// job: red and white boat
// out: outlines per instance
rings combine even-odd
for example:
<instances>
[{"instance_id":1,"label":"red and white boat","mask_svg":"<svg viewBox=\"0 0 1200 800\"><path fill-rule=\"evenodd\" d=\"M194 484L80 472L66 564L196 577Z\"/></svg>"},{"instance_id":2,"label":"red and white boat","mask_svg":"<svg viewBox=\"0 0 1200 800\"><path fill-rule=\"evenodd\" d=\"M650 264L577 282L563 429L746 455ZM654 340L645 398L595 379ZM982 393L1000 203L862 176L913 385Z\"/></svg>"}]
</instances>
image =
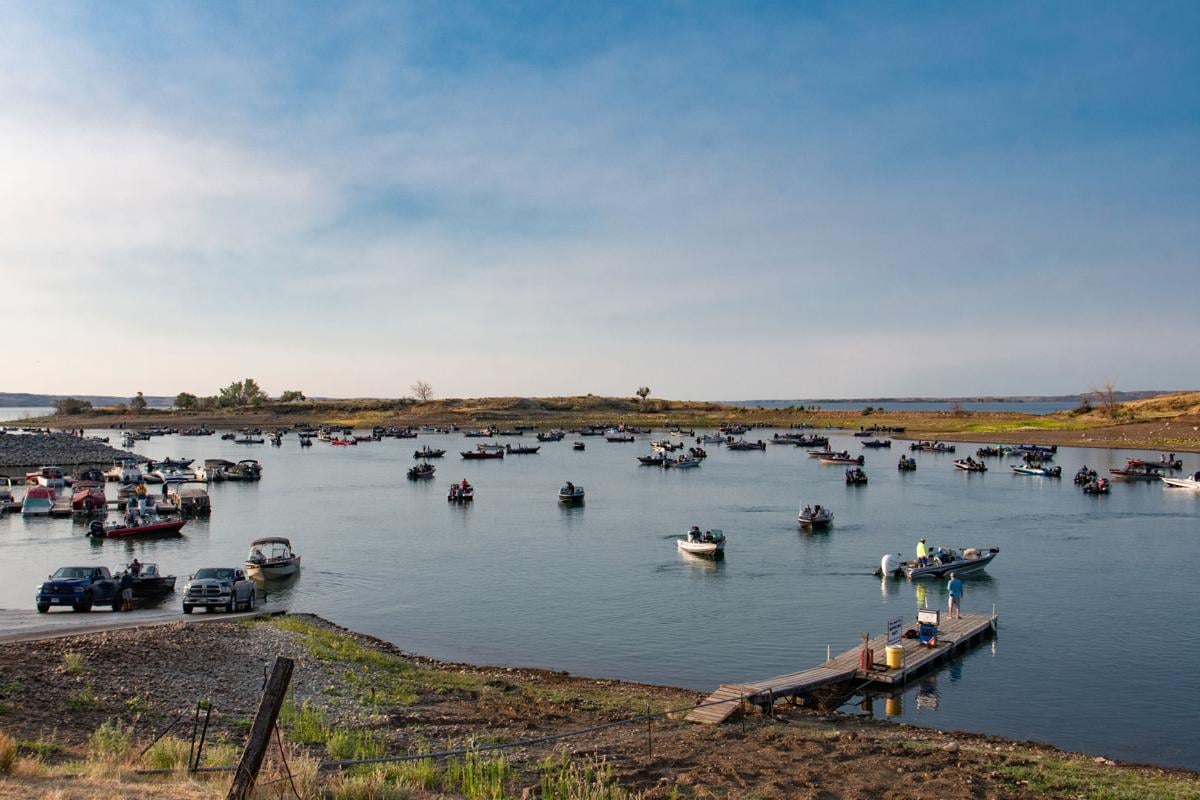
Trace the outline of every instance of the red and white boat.
<instances>
[{"instance_id":1,"label":"red and white boat","mask_svg":"<svg viewBox=\"0 0 1200 800\"><path fill-rule=\"evenodd\" d=\"M87 535L96 538L128 538L150 536L167 536L180 535L182 527L186 524L186 520L162 521L153 520L140 525L119 524L105 527L99 520L95 520L90 527Z\"/></svg>"},{"instance_id":2,"label":"red and white boat","mask_svg":"<svg viewBox=\"0 0 1200 800\"><path fill-rule=\"evenodd\" d=\"M73 487L71 498L71 504L72 512L88 514L105 512L107 508L107 499L103 484L92 482L77 482Z\"/></svg>"}]
</instances>

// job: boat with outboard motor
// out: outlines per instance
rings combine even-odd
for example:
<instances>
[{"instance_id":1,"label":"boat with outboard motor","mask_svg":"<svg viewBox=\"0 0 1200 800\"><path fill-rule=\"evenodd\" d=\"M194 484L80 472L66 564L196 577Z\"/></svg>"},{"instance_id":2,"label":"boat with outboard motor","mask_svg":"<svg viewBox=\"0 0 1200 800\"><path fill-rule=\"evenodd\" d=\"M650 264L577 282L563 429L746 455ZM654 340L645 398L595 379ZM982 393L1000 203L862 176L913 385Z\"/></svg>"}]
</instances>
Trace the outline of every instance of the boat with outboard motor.
<instances>
[{"instance_id":1,"label":"boat with outboard motor","mask_svg":"<svg viewBox=\"0 0 1200 800\"><path fill-rule=\"evenodd\" d=\"M850 456L846 451L839 453L824 453L817 456L820 463L830 465L857 465L861 466L865 464L865 457L861 455L854 457Z\"/></svg>"},{"instance_id":2,"label":"boat with outboard motor","mask_svg":"<svg viewBox=\"0 0 1200 800\"><path fill-rule=\"evenodd\" d=\"M637 459L641 465L654 466L661 467L668 458L664 455L660 453L655 455L643 456L638 456Z\"/></svg>"},{"instance_id":3,"label":"boat with outboard motor","mask_svg":"<svg viewBox=\"0 0 1200 800\"><path fill-rule=\"evenodd\" d=\"M130 510L122 523L106 526L99 520L93 520L87 532L88 537L103 539L182 535L181 531L187 521L183 519L164 521L151 512L143 516Z\"/></svg>"},{"instance_id":4,"label":"boat with outboard motor","mask_svg":"<svg viewBox=\"0 0 1200 800\"><path fill-rule=\"evenodd\" d=\"M861 446L865 448L891 448L892 444L891 440L877 440L862 441Z\"/></svg>"},{"instance_id":5,"label":"boat with outboard motor","mask_svg":"<svg viewBox=\"0 0 1200 800\"><path fill-rule=\"evenodd\" d=\"M690 530L685 533L683 538L676 539L678 550L692 555L715 558L723 556L726 540L722 530L716 529L701 533L699 526L693 526Z\"/></svg>"},{"instance_id":6,"label":"boat with outboard motor","mask_svg":"<svg viewBox=\"0 0 1200 800\"><path fill-rule=\"evenodd\" d=\"M833 512L819 504L814 506L806 505L798 512L797 521L800 526L813 528L826 527L831 524L834 518Z\"/></svg>"},{"instance_id":7,"label":"boat with outboard motor","mask_svg":"<svg viewBox=\"0 0 1200 800\"><path fill-rule=\"evenodd\" d=\"M897 467L899 471L914 471L917 467L916 459L902 455L899 460Z\"/></svg>"},{"instance_id":8,"label":"boat with outboard motor","mask_svg":"<svg viewBox=\"0 0 1200 800\"><path fill-rule=\"evenodd\" d=\"M910 444L910 451L916 451L942 453L955 453L956 445L948 445L939 441L928 441L922 440L915 443Z\"/></svg>"},{"instance_id":9,"label":"boat with outboard motor","mask_svg":"<svg viewBox=\"0 0 1200 800\"><path fill-rule=\"evenodd\" d=\"M411 480L420 480L433 478L436 471L436 466L427 462L423 462L410 468L407 472L407 478Z\"/></svg>"},{"instance_id":10,"label":"boat with outboard motor","mask_svg":"<svg viewBox=\"0 0 1200 800\"><path fill-rule=\"evenodd\" d=\"M1096 478L1082 485L1082 491L1086 494L1108 494L1110 491L1110 483L1108 479L1104 478Z\"/></svg>"},{"instance_id":11,"label":"boat with outboard motor","mask_svg":"<svg viewBox=\"0 0 1200 800\"><path fill-rule=\"evenodd\" d=\"M541 445L532 446L522 445L515 446L505 445L504 452L509 455L515 455L538 454Z\"/></svg>"},{"instance_id":12,"label":"boat with outboard motor","mask_svg":"<svg viewBox=\"0 0 1200 800\"><path fill-rule=\"evenodd\" d=\"M578 504L584 502L585 496L585 491L583 486L577 485L568 480L560 489L558 495L559 502L565 504Z\"/></svg>"},{"instance_id":13,"label":"boat with outboard motor","mask_svg":"<svg viewBox=\"0 0 1200 800\"><path fill-rule=\"evenodd\" d=\"M866 474L859 466L846 471L845 476L846 484L854 486L859 485L865 485L869 482Z\"/></svg>"},{"instance_id":14,"label":"boat with outboard motor","mask_svg":"<svg viewBox=\"0 0 1200 800\"><path fill-rule=\"evenodd\" d=\"M293 551L290 539L283 537L263 537L252 542L248 556L244 563L245 569L251 578L266 579L286 578L298 572L301 564L301 556Z\"/></svg>"},{"instance_id":15,"label":"boat with outboard motor","mask_svg":"<svg viewBox=\"0 0 1200 800\"><path fill-rule=\"evenodd\" d=\"M465 478L459 483L451 484L447 494L447 502L462 503L473 501L474 493L474 488Z\"/></svg>"},{"instance_id":16,"label":"boat with outboard motor","mask_svg":"<svg viewBox=\"0 0 1200 800\"><path fill-rule=\"evenodd\" d=\"M1200 470L1189 477L1180 477L1160 476L1162 482L1168 486L1176 488L1182 488L1196 490L1200 491Z\"/></svg>"},{"instance_id":17,"label":"boat with outboard motor","mask_svg":"<svg viewBox=\"0 0 1200 800\"><path fill-rule=\"evenodd\" d=\"M121 578L125 573L129 573L133 582L132 591L133 597L141 599L158 598L173 592L176 584L176 575L163 575L156 563L131 563L120 568L113 573L114 577Z\"/></svg>"},{"instance_id":18,"label":"boat with outboard motor","mask_svg":"<svg viewBox=\"0 0 1200 800\"><path fill-rule=\"evenodd\" d=\"M753 450L766 451L766 444L763 440L758 440L754 442L750 442L744 439L741 439L727 442L726 446L728 450L735 451L748 451Z\"/></svg>"},{"instance_id":19,"label":"boat with outboard motor","mask_svg":"<svg viewBox=\"0 0 1200 800\"><path fill-rule=\"evenodd\" d=\"M969 456L967 458L955 460L954 465L957 469L969 472L986 472L988 467L981 461L977 461Z\"/></svg>"},{"instance_id":20,"label":"boat with outboard motor","mask_svg":"<svg viewBox=\"0 0 1200 800\"><path fill-rule=\"evenodd\" d=\"M442 449L436 449L432 448L427 445L422 449L414 451L413 457L420 459L440 458L444 456L447 450Z\"/></svg>"},{"instance_id":21,"label":"boat with outboard motor","mask_svg":"<svg viewBox=\"0 0 1200 800\"><path fill-rule=\"evenodd\" d=\"M676 458L665 458L662 464L663 468L678 469L684 469L697 468L701 466L701 459L699 459L687 454L683 454Z\"/></svg>"},{"instance_id":22,"label":"boat with outboard motor","mask_svg":"<svg viewBox=\"0 0 1200 800\"><path fill-rule=\"evenodd\" d=\"M1063 469L1059 466L1019 465L1013 465L1011 468L1014 474L1029 476L1034 476L1060 478Z\"/></svg>"},{"instance_id":23,"label":"boat with outboard motor","mask_svg":"<svg viewBox=\"0 0 1200 800\"><path fill-rule=\"evenodd\" d=\"M998 445L994 447L987 446L977 449L976 454L977 457L1002 457L1012 452L1013 448L1002 445Z\"/></svg>"},{"instance_id":24,"label":"boat with outboard motor","mask_svg":"<svg viewBox=\"0 0 1200 800\"><path fill-rule=\"evenodd\" d=\"M1085 485L1098 479L1098 474L1096 470L1090 469L1084 465L1075 473L1074 480L1075 485Z\"/></svg>"},{"instance_id":25,"label":"boat with outboard motor","mask_svg":"<svg viewBox=\"0 0 1200 800\"><path fill-rule=\"evenodd\" d=\"M463 460L476 460L503 459L505 455L504 450L492 451L476 450L478 451L459 451Z\"/></svg>"},{"instance_id":26,"label":"boat with outboard motor","mask_svg":"<svg viewBox=\"0 0 1200 800\"><path fill-rule=\"evenodd\" d=\"M586 444L582 441L577 441L573 443L573 451L582 451L586 449Z\"/></svg>"},{"instance_id":27,"label":"boat with outboard motor","mask_svg":"<svg viewBox=\"0 0 1200 800\"><path fill-rule=\"evenodd\" d=\"M54 490L45 486L35 485L27 487L22 501L21 512L22 516L45 516L51 513L56 497Z\"/></svg>"},{"instance_id":28,"label":"boat with outboard motor","mask_svg":"<svg viewBox=\"0 0 1200 800\"><path fill-rule=\"evenodd\" d=\"M932 548L928 557L922 564L921 560L902 561L899 555L887 554L881 558L880 567L873 573L879 577L906 577L911 579L929 577L940 578L952 572L957 576L967 575L984 569L999 554L999 547L989 548L966 548L959 552L952 549Z\"/></svg>"},{"instance_id":29,"label":"boat with outboard motor","mask_svg":"<svg viewBox=\"0 0 1200 800\"><path fill-rule=\"evenodd\" d=\"M1128 459L1125 469L1110 468L1109 472L1115 477L1127 480L1144 480L1157 481L1162 478L1160 465L1134 459Z\"/></svg>"}]
</instances>

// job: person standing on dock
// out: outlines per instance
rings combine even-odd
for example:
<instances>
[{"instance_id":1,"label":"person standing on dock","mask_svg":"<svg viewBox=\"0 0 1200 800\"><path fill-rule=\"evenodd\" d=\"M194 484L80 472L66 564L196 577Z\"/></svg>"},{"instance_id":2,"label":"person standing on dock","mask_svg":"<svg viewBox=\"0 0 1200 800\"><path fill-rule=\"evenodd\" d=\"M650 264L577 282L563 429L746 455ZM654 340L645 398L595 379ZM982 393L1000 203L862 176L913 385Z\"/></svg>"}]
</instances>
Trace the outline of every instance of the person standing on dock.
<instances>
[{"instance_id":1,"label":"person standing on dock","mask_svg":"<svg viewBox=\"0 0 1200 800\"><path fill-rule=\"evenodd\" d=\"M917 567L925 567L928 563L928 551L924 537L920 538L916 548L917 562Z\"/></svg>"},{"instance_id":2,"label":"person standing on dock","mask_svg":"<svg viewBox=\"0 0 1200 800\"><path fill-rule=\"evenodd\" d=\"M950 573L947 588L949 595L949 614L950 618L961 618L961 602L963 594L963 584L961 580L954 572Z\"/></svg>"}]
</instances>

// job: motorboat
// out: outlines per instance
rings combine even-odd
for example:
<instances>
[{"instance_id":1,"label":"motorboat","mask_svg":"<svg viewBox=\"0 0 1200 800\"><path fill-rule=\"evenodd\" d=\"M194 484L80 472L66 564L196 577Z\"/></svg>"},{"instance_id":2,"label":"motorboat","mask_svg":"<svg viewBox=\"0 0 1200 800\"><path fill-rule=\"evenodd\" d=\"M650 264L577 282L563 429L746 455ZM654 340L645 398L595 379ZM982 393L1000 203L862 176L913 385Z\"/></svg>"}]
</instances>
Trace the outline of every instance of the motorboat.
<instances>
[{"instance_id":1,"label":"motorboat","mask_svg":"<svg viewBox=\"0 0 1200 800\"><path fill-rule=\"evenodd\" d=\"M688 452L691 457L697 459L706 459L707 455L706 450L697 446L688 448Z\"/></svg>"},{"instance_id":2,"label":"motorboat","mask_svg":"<svg viewBox=\"0 0 1200 800\"><path fill-rule=\"evenodd\" d=\"M654 452L663 453L669 453L684 447L683 443L672 442L664 440L651 441L651 448Z\"/></svg>"},{"instance_id":3,"label":"motorboat","mask_svg":"<svg viewBox=\"0 0 1200 800\"><path fill-rule=\"evenodd\" d=\"M881 440L877 439L875 440L865 441L861 443L861 447L874 449L883 448L891 448L892 444L891 440Z\"/></svg>"},{"instance_id":4,"label":"motorboat","mask_svg":"<svg viewBox=\"0 0 1200 800\"><path fill-rule=\"evenodd\" d=\"M304 448L308 447L312 447L312 436L301 435L299 438L300 447Z\"/></svg>"},{"instance_id":5,"label":"motorboat","mask_svg":"<svg viewBox=\"0 0 1200 800\"><path fill-rule=\"evenodd\" d=\"M1096 478L1082 485L1082 489L1085 494L1108 494L1110 491L1110 481L1105 478Z\"/></svg>"},{"instance_id":6,"label":"motorboat","mask_svg":"<svg viewBox=\"0 0 1200 800\"><path fill-rule=\"evenodd\" d=\"M977 457L1002 457L1013 451L1013 448L1001 445L993 447L987 446L977 449L976 454Z\"/></svg>"},{"instance_id":7,"label":"motorboat","mask_svg":"<svg viewBox=\"0 0 1200 800\"><path fill-rule=\"evenodd\" d=\"M15 512L21 510L22 502L15 497L12 491L12 479L7 477L0 477L0 513L5 512Z\"/></svg>"},{"instance_id":8,"label":"motorboat","mask_svg":"<svg viewBox=\"0 0 1200 800\"><path fill-rule=\"evenodd\" d=\"M257 460L251 459L243 459L225 470L226 479L232 481L257 481L261 479L262 473L262 466Z\"/></svg>"},{"instance_id":9,"label":"motorboat","mask_svg":"<svg viewBox=\"0 0 1200 800\"><path fill-rule=\"evenodd\" d=\"M142 475L135 456L124 456L115 458L111 467L103 473L106 480L124 483L136 483L141 479Z\"/></svg>"},{"instance_id":10,"label":"motorboat","mask_svg":"<svg viewBox=\"0 0 1200 800\"><path fill-rule=\"evenodd\" d=\"M1148 461L1135 459L1131 459L1127 462L1129 466L1133 466L1171 471L1177 471L1182 469L1182 461L1174 458L1174 453L1169 460L1165 455L1160 461Z\"/></svg>"},{"instance_id":11,"label":"motorboat","mask_svg":"<svg viewBox=\"0 0 1200 800\"><path fill-rule=\"evenodd\" d=\"M645 456L639 456L638 459L639 463L643 465L662 467L668 457L660 453L655 455Z\"/></svg>"},{"instance_id":12,"label":"motorboat","mask_svg":"<svg viewBox=\"0 0 1200 800\"><path fill-rule=\"evenodd\" d=\"M436 466L427 462L423 462L410 468L407 472L407 478L413 480L432 479L436 471Z\"/></svg>"},{"instance_id":13,"label":"motorboat","mask_svg":"<svg viewBox=\"0 0 1200 800\"><path fill-rule=\"evenodd\" d=\"M952 549L932 548L925 564L921 565L918 560L908 561L901 561L898 555L888 554L884 555L875 574L882 577L895 576L913 579L926 577L941 578L952 572L958 577L982 570L999 554L999 547L990 548L965 548L959 553Z\"/></svg>"},{"instance_id":14,"label":"motorboat","mask_svg":"<svg viewBox=\"0 0 1200 800\"><path fill-rule=\"evenodd\" d=\"M327 439L327 440L331 446L357 446L358 443L356 439L352 438L343 438L334 437Z\"/></svg>"},{"instance_id":15,"label":"motorboat","mask_svg":"<svg viewBox=\"0 0 1200 800\"><path fill-rule=\"evenodd\" d=\"M1200 490L1200 470L1189 477L1178 477L1160 476L1162 482L1168 486L1178 488L1183 488L1195 490Z\"/></svg>"},{"instance_id":16,"label":"motorboat","mask_svg":"<svg viewBox=\"0 0 1200 800\"><path fill-rule=\"evenodd\" d=\"M193 479L174 483L168 490L168 498L180 515L187 518L211 515L211 499L207 491L207 483L201 480Z\"/></svg>"},{"instance_id":17,"label":"motorboat","mask_svg":"<svg viewBox=\"0 0 1200 800\"><path fill-rule=\"evenodd\" d=\"M959 459L954 461L954 465L957 469L969 472L986 472L988 467L981 461L976 461L969 456L965 459Z\"/></svg>"},{"instance_id":18,"label":"motorboat","mask_svg":"<svg viewBox=\"0 0 1200 800\"><path fill-rule=\"evenodd\" d=\"M914 458L908 457L902 455L899 460L897 467L899 471L914 471L917 467L917 463Z\"/></svg>"},{"instance_id":19,"label":"motorboat","mask_svg":"<svg viewBox=\"0 0 1200 800\"><path fill-rule=\"evenodd\" d=\"M704 434L697 438L700 444L722 444L725 440L723 436L719 434Z\"/></svg>"},{"instance_id":20,"label":"motorboat","mask_svg":"<svg viewBox=\"0 0 1200 800\"><path fill-rule=\"evenodd\" d=\"M555 431L541 432L536 435L537 442L553 442L560 441L565 437L566 432L562 430L553 430Z\"/></svg>"},{"instance_id":21,"label":"motorboat","mask_svg":"<svg viewBox=\"0 0 1200 800\"><path fill-rule=\"evenodd\" d=\"M586 449L586 444L582 441L576 441L573 445L573 450L578 451L582 451Z\"/></svg>"},{"instance_id":22,"label":"motorboat","mask_svg":"<svg viewBox=\"0 0 1200 800\"><path fill-rule=\"evenodd\" d=\"M701 460L686 454L674 459L668 458L664 460L662 465L664 468L683 469L697 468L701 466Z\"/></svg>"},{"instance_id":23,"label":"motorboat","mask_svg":"<svg viewBox=\"0 0 1200 800\"><path fill-rule=\"evenodd\" d=\"M449 502L462 503L472 501L474 494L474 487L464 479L461 483L455 483L451 485L448 491L447 498Z\"/></svg>"},{"instance_id":24,"label":"motorboat","mask_svg":"<svg viewBox=\"0 0 1200 800\"><path fill-rule=\"evenodd\" d=\"M626 433L614 430L606 432L604 435L606 440L613 443L631 443L635 441L635 437L630 433Z\"/></svg>"},{"instance_id":25,"label":"motorboat","mask_svg":"<svg viewBox=\"0 0 1200 800\"><path fill-rule=\"evenodd\" d=\"M498 443L481 443L476 445L476 450L482 452L498 452L505 451L506 446Z\"/></svg>"},{"instance_id":26,"label":"motorboat","mask_svg":"<svg viewBox=\"0 0 1200 800\"><path fill-rule=\"evenodd\" d=\"M807 505L800 509L797 517L797 521L800 526L813 528L826 527L831 524L834 518L833 512L819 504L814 506Z\"/></svg>"},{"instance_id":27,"label":"motorboat","mask_svg":"<svg viewBox=\"0 0 1200 800\"><path fill-rule=\"evenodd\" d=\"M558 495L559 502L565 504L578 504L584 502L585 494L584 487L580 486L568 481L560 489Z\"/></svg>"},{"instance_id":28,"label":"motorboat","mask_svg":"<svg viewBox=\"0 0 1200 800\"><path fill-rule=\"evenodd\" d=\"M1032 444L1018 444L1014 449L1024 453L1036 453L1052 455L1057 453L1057 445L1044 446Z\"/></svg>"},{"instance_id":29,"label":"motorboat","mask_svg":"<svg viewBox=\"0 0 1200 800\"><path fill-rule=\"evenodd\" d=\"M948 445L938 441L926 441L922 440L910 445L910 450L915 451L949 453L954 453L956 448L955 445Z\"/></svg>"},{"instance_id":30,"label":"motorboat","mask_svg":"<svg viewBox=\"0 0 1200 800\"><path fill-rule=\"evenodd\" d=\"M130 511L122 523L106 526L99 520L93 520L86 535L97 539L114 538L125 538L181 535L181 530L187 522L183 519L164 521L152 513L142 518Z\"/></svg>"},{"instance_id":31,"label":"motorboat","mask_svg":"<svg viewBox=\"0 0 1200 800\"><path fill-rule=\"evenodd\" d=\"M822 456L832 455L835 453L827 443L819 449L811 449L807 451L808 457L813 458L819 458ZM848 451L841 451L841 454L848 456Z\"/></svg>"},{"instance_id":32,"label":"motorboat","mask_svg":"<svg viewBox=\"0 0 1200 800\"><path fill-rule=\"evenodd\" d=\"M196 480L196 476L195 471L177 466L168 466L160 464L158 468L149 473L159 477L162 483L173 484Z\"/></svg>"},{"instance_id":33,"label":"motorboat","mask_svg":"<svg viewBox=\"0 0 1200 800\"><path fill-rule=\"evenodd\" d=\"M1014 473L1019 475L1061 478L1062 468L1059 466L1050 467L1037 465L1015 465L1010 467Z\"/></svg>"},{"instance_id":34,"label":"motorboat","mask_svg":"<svg viewBox=\"0 0 1200 800\"><path fill-rule=\"evenodd\" d=\"M194 459L175 459L168 458L156 461L148 465L151 469L160 467L185 469L193 463Z\"/></svg>"},{"instance_id":35,"label":"motorboat","mask_svg":"<svg viewBox=\"0 0 1200 800\"><path fill-rule=\"evenodd\" d=\"M1085 485L1098 479L1098 474L1096 470L1087 468L1084 464L1076 473L1074 477L1074 483L1077 485Z\"/></svg>"},{"instance_id":36,"label":"motorboat","mask_svg":"<svg viewBox=\"0 0 1200 800\"><path fill-rule=\"evenodd\" d=\"M460 454L463 459L470 460L503 459L505 454L503 450L495 451L480 451L461 451Z\"/></svg>"},{"instance_id":37,"label":"motorboat","mask_svg":"<svg viewBox=\"0 0 1200 800\"><path fill-rule=\"evenodd\" d=\"M422 459L439 458L443 457L447 451L443 449L435 449L425 446L424 448L414 451L414 458Z\"/></svg>"},{"instance_id":38,"label":"motorboat","mask_svg":"<svg viewBox=\"0 0 1200 800\"><path fill-rule=\"evenodd\" d=\"M162 574L157 564L153 563L138 563L136 567L136 572L133 571L135 565L124 565L113 573L115 577L120 577L127 572L131 575L133 583L132 591L134 598L157 598L174 592L177 576Z\"/></svg>"},{"instance_id":39,"label":"motorboat","mask_svg":"<svg viewBox=\"0 0 1200 800\"><path fill-rule=\"evenodd\" d=\"M42 516L49 515L53 507L56 497L54 490L45 486L35 485L27 488L24 495L21 507L21 513L25 516Z\"/></svg>"},{"instance_id":40,"label":"motorboat","mask_svg":"<svg viewBox=\"0 0 1200 800\"><path fill-rule=\"evenodd\" d=\"M234 444L248 445L263 444L265 443L265 439L260 436L253 436L247 435L233 440Z\"/></svg>"},{"instance_id":41,"label":"motorboat","mask_svg":"<svg viewBox=\"0 0 1200 800\"><path fill-rule=\"evenodd\" d=\"M107 511L107 499L102 482L78 482L72 487L71 506L73 512L82 514L103 513Z\"/></svg>"},{"instance_id":42,"label":"motorboat","mask_svg":"<svg viewBox=\"0 0 1200 800\"><path fill-rule=\"evenodd\" d=\"M668 433L669 436L676 437L686 437L690 438L695 436L695 429L689 429L673 428Z\"/></svg>"},{"instance_id":43,"label":"motorboat","mask_svg":"<svg viewBox=\"0 0 1200 800\"><path fill-rule=\"evenodd\" d=\"M195 470L196 479L209 482L221 482L226 480L228 470L236 466L234 462L223 459L205 459L202 466Z\"/></svg>"},{"instance_id":44,"label":"motorboat","mask_svg":"<svg viewBox=\"0 0 1200 800\"><path fill-rule=\"evenodd\" d=\"M847 485L865 485L869 482L866 474L859 466L846 471L845 478Z\"/></svg>"},{"instance_id":45,"label":"motorboat","mask_svg":"<svg viewBox=\"0 0 1200 800\"><path fill-rule=\"evenodd\" d=\"M701 533L698 527L694 526L683 537L676 540L678 550L693 555L716 558L723 556L726 538L721 530L712 530Z\"/></svg>"},{"instance_id":46,"label":"motorboat","mask_svg":"<svg viewBox=\"0 0 1200 800\"><path fill-rule=\"evenodd\" d=\"M845 452L840 453L827 453L818 456L819 462L823 464L844 465L857 465L861 466L865 464L865 458L861 455L854 457Z\"/></svg>"},{"instance_id":47,"label":"motorboat","mask_svg":"<svg viewBox=\"0 0 1200 800\"><path fill-rule=\"evenodd\" d=\"M29 483L35 483L43 487L52 488L60 488L68 485L70 481L66 477L62 468L57 466L44 466L36 470L26 474L26 481Z\"/></svg>"},{"instance_id":48,"label":"motorboat","mask_svg":"<svg viewBox=\"0 0 1200 800\"><path fill-rule=\"evenodd\" d=\"M737 451L759 450L766 451L766 443L761 440L754 442L750 442L744 439L741 439L728 442L726 446L728 450Z\"/></svg>"},{"instance_id":49,"label":"motorboat","mask_svg":"<svg viewBox=\"0 0 1200 800\"><path fill-rule=\"evenodd\" d=\"M302 557L294 552L289 539L282 537L265 537L252 541L250 551L244 563L246 571L251 578L266 579L284 578L293 575L299 571Z\"/></svg>"},{"instance_id":50,"label":"motorboat","mask_svg":"<svg viewBox=\"0 0 1200 800\"><path fill-rule=\"evenodd\" d=\"M1128 480L1146 480L1157 481L1162 478L1160 465L1129 458L1124 469L1111 468L1109 472L1115 477Z\"/></svg>"},{"instance_id":51,"label":"motorboat","mask_svg":"<svg viewBox=\"0 0 1200 800\"><path fill-rule=\"evenodd\" d=\"M529 446L521 445L515 446L506 445L504 451L507 455L515 455L536 454L540 451L540 446Z\"/></svg>"}]
</instances>

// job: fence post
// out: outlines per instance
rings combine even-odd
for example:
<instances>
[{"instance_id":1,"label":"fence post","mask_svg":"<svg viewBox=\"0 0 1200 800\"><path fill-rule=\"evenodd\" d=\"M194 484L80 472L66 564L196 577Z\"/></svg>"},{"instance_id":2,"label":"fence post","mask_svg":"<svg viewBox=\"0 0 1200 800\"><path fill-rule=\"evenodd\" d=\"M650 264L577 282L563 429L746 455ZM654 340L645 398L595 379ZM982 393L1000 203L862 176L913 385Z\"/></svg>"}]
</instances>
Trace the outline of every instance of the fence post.
<instances>
[{"instance_id":1,"label":"fence post","mask_svg":"<svg viewBox=\"0 0 1200 800\"><path fill-rule=\"evenodd\" d=\"M262 695L254 721L226 800L245 800L253 788L270 742L270 736L275 727L294 668L294 662L288 658L277 655Z\"/></svg>"}]
</instances>

